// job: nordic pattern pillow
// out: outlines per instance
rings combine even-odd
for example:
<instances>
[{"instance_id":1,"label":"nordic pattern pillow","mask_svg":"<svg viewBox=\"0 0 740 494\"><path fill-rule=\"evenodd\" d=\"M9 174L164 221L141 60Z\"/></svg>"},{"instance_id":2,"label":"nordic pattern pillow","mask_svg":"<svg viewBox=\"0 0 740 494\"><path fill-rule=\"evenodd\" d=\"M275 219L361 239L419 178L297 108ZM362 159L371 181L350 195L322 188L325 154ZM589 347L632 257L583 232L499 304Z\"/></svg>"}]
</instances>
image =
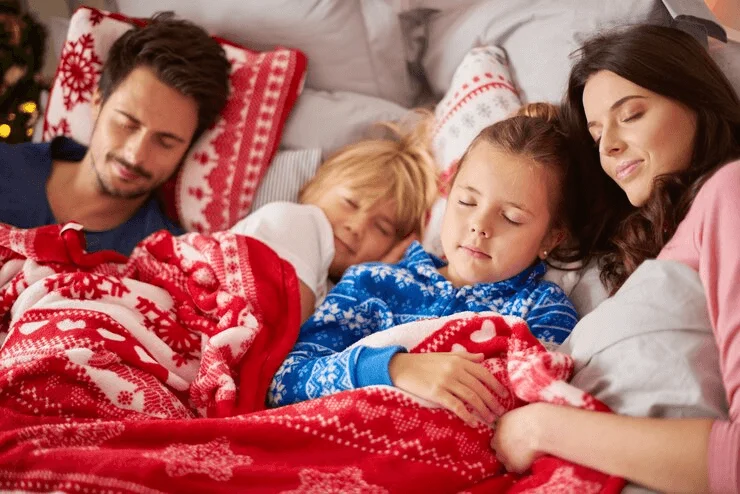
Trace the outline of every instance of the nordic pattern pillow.
<instances>
[{"instance_id":1,"label":"nordic pattern pillow","mask_svg":"<svg viewBox=\"0 0 740 494\"><path fill-rule=\"evenodd\" d=\"M475 47L467 54L455 72L450 87L445 95L435 108L436 125L432 136L435 155L441 170L446 170L462 156L468 146L481 130L494 123L504 119L522 105L516 88L511 78L509 67L505 52L497 46Z\"/></svg>"},{"instance_id":2,"label":"nordic pattern pillow","mask_svg":"<svg viewBox=\"0 0 740 494\"><path fill-rule=\"evenodd\" d=\"M286 150L278 151L259 186L252 205L252 212L268 203L280 201L297 202L300 190L315 174L321 162L321 149Z\"/></svg>"},{"instance_id":3,"label":"nordic pattern pillow","mask_svg":"<svg viewBox=\"0 0 740 494\"><path fill-rule=\"evenodd\" d=\"M232 64L230 79L231 92L225 108L213 126L194 144L176 175L163 188L166 208L187 230L205 232L226 230L249 212L258 185L269 165L279 143L284 123L301 91L306 70L306 58L300 51L283 48L257 53L218 38ZM93 124L90 102L109 48L117 38L135 24L141 25L144 21L81 6L72 17L46 111L43 136L46 141L58 135L65 135L89 145Z\"/></svg>"}]
</instances>

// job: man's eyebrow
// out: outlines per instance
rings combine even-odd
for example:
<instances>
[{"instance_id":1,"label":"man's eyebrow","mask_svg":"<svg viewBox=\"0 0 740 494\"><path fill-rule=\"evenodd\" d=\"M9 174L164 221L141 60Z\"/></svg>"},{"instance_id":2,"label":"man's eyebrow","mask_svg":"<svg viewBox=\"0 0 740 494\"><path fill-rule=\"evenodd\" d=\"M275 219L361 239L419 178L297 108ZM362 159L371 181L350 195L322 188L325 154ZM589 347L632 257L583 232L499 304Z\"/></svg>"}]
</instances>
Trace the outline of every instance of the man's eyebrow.
<instances>
[{"instance_id":1,"label":"man's eyebrow","mask_svg":"<svg viewBox=\"0 0 740 494\"><path fill-rule=\"evenodd\" d=\"M614 111L628 101L635 99L645 99L645 96L637 95L628 95L616 101L609 109L610 112ZM588 126L589 130L593 126L598 124L598 122L590 121L592 122L588 122Z\"/></svg>"},{"instance_id":2,"label":"man's eyebrow","mask_svg":"<svg viewBox=\"0 0 740 494\"><path fill-rule=\"evenodd\" d=\"M169 132L157 132L161 137L170 138L179 142L184 143L187 141L185 139L173 133ZM135 123L140 125L141 121L132 115L122 110L116 109L115 111L124 116Z\"/></svg>"}]
</instances>

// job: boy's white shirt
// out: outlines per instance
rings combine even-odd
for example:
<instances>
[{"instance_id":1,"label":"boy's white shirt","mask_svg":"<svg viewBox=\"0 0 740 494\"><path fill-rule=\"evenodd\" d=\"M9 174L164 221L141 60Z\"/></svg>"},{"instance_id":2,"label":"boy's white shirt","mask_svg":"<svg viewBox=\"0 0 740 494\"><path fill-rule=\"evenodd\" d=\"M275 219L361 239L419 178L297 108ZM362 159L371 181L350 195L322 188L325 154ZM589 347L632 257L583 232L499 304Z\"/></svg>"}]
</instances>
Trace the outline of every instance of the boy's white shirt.
<instances>
[{"instance_id":1,"label":"boy's white shirt","mask_svg":"<svg viewBox=\"0 0 740 494\"><path fill-rule=\"evenodd\" d=\"M325 299L328 287L328 271L334 257L334 239L332 227L322 210L318 206L284 202L273 202L265 205L241 220L229 230L233 232L255 238L263 242L294 267L298 278L313 291L316 297L316 307Z\"/></svg>"}]
</instances>

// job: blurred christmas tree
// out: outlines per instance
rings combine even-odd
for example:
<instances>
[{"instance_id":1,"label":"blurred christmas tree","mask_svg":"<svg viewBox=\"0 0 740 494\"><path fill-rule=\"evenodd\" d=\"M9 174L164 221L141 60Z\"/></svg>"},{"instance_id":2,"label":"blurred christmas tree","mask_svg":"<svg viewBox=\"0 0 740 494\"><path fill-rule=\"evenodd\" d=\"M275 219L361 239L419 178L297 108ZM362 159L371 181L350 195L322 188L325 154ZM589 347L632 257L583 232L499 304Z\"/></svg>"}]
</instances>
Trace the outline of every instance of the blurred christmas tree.
<instances>
[{"instance_id":1,"label":"blurred christmas tree","mask_svg":"<svg viewBox=\"0 0 740 494\"><path fill-rule=\"evenodd\" d=\"M40 94L44 86L39 72L43 66L46 36L46 29L30 15L22 13L17 0L0 0L0 142L15 143L31 140L34 126L39 117L38 103Z\"/></svg>"}]
</instances>

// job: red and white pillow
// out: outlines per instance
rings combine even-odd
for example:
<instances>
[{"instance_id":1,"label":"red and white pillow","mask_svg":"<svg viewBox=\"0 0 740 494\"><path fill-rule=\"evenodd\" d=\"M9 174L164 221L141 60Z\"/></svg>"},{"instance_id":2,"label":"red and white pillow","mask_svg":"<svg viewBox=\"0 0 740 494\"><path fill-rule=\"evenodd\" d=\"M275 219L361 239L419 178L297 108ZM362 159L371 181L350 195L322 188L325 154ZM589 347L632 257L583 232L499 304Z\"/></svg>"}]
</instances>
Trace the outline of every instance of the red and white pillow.
<instances>
[{"instance_id":1,"label":"red and white pillow","mask_svg":"<svg viewBox=\"0 0 740 494\"><path fill-rule=\"evenodd\" d=\"M167 207L187 230L209 232L227 229L248 213L258 186L267 169L278 146L284 123L302 89L307 63L305 55L296 50L284 48L258 53L217 38L232 64L230 79L231 92L226 105L214 126L206 131L193 146L176 175L165 188ZM48 140L58 135L66 135L84 144L89 144L94 121L90 101L109 49L116 39L135 24L141 25L144 21L82 6L72 17L46 111L43 138Z\"/></svg>"},{"instance_id":2,"label":"red and white pillow","mask_svg":"<svg viewBox=\"0 0 740 494\"><path fill-rule=\"evenodd\" d=\"M521 106L519 94L512 80L506 53L498 46L483 46L474 48L467 54L455 72L450 87L444 97L435 108L435 116L436 124L432 134L432 144L436 160L441 172L441 194L446 197L447 182L455 172L456 164L478 133L486 127L506 118ZM447 200L442 196L433 207L423 241L424 248L438 256L443 256L440 238L442 220Z\"/></svg>"}]
</instances>

